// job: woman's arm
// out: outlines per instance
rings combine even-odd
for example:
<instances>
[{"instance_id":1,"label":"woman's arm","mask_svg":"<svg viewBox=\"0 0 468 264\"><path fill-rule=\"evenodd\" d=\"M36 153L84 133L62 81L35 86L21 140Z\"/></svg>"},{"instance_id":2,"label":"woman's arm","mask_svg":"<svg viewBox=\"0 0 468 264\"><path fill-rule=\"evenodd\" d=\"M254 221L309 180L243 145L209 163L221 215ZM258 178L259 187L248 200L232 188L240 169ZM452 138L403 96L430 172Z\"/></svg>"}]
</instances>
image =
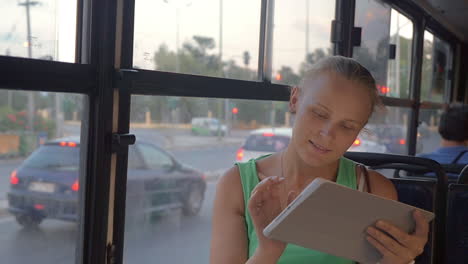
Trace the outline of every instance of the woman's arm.
<instances>
[{"instance_id":1,"label":"woman's arm","mask_svg":"<svg viewBox=\"0 0 468 264\"><path fill-rule=\"evenodd\" d=\"M233 167L224 174L219 180L217 184L213 210L212 223L212 236L211 241L210 264L217 264L222 263L225 264L241 264L246 263L248 256L247 235L244 211L244 203L243 192L239 172L237 167Z\"/></svg>"},{"instance_id":2,"label":"woman's arm","mask_svg":"<svg viewBox=\"0 0 468 264\"><path fill-rule=\"evenodd\" d=\"M232 264L273 264L277 262L286 247L286 243L272 240L267 238L257 230L262 230L272 219L278 215L281 209L278 192L278 187L281 183L282 179L278 177L267 177L260 182L253 190L248 204L250 208L245 208L243 192L238 168L234 167L227 172L218 182L214 205L213 216L211 248L210 263L213 264L223 263ZM249 210L252 216L252 220L255 227L259 243L258 247L251 258L248 258L248 242L245 218L245 210ZM288 200L292 201L293 195Z\"/></svg>"}]
</instances>

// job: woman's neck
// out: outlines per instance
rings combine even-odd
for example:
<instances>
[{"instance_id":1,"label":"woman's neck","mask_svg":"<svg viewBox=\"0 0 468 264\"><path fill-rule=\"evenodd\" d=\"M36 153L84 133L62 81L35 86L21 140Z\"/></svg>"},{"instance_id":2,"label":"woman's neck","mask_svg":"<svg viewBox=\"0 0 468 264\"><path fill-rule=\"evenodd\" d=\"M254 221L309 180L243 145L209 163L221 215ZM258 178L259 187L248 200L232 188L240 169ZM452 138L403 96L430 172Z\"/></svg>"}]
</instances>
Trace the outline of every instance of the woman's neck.
<instances>
[{"instance_id":1,"label":"woman's neck","mask_svg":"<svg viewBox=\"0 0 468 264\"><path fill-rule=\"evenodd\" d=\"M293 188L297 188L302 189L315 179L319 177L333 181L336 181L336 177L338 169L339 160L330 164L318 167L313 167L304 162L294 148L290 145L281 155L282 163L283 177L287 178L288 185Z\"/></svg>"}]
</instances>

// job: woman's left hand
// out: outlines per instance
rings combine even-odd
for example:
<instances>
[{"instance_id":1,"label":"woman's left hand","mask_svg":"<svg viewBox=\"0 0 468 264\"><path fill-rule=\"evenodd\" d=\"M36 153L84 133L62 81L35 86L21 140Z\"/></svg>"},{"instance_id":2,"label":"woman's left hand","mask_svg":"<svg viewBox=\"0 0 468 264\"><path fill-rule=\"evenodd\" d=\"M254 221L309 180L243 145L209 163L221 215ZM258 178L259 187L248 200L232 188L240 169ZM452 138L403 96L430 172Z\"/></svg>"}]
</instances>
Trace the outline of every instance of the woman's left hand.
<instances>
[{"instance_id":1,"label":"woman's left hand","mask_svg":"<svg viewBox=\"0 0 468 264\"><path fill-rule=\"evenodd\" d=\"M413 211L413 217L416 223L415 233L409 234L394 226L384 221L378 221L376 225L377 228L373 227L369 227L366 232L370 235L366 238L383 256L379 263L382 264L406 264L410 263L418 256L423 253L424 247L428 240L429 223L418 210ZM386 234L380 230L386 231Z\"/></svg>"}]
</instances>

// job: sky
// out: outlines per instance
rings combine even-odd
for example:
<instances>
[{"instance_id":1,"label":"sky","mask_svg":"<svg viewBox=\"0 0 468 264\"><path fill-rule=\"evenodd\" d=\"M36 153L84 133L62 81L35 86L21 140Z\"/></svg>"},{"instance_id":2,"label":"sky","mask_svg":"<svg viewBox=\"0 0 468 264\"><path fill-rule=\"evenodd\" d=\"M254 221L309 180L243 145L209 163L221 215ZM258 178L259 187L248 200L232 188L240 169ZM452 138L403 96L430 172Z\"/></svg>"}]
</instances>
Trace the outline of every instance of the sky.
<instances>
[{"instance_id":1,"label":"sky","mask_svg":"<svg viewBox=\"0 0 468 264\"><path fill-rule=\"evenodd\" d=\"M261 0L136 0L135 15L134 65L146 69L154 69L153 55L160 45L166 44L172 52L176 50L177 30L179 34L179 48L195 35L214 38L216 46L211 52L219 55L220 25L220 3L223 2L222 21L222 60L235 60L238 65L243 65L242 55L245 50L251 54L250 68L256 71L258 62L260 23L260 8ZM273 69L277 70L282 66L288 66L297 71L306 54L306 48L311 52L318 48L331 48L330 37L331 22L335 13L335 0L276 0L275 5L273 33ZM35 59L50 54L57 61L74 62L76 15L76 0L35 0L41 3L30 7L30 12L32 39L32 54ZM0 12L3 21L0 25L0 54L4 55L8 53L13 56L28 57L26 30L26 8L17 4L27 0L0 0L2 8ZM408 37L412 36L412 25L402 17L399 21L401 35ZM306 17L308 13L309 34L308 49L306 45ZM396 32L396 19L392 19L390 32ZM362 0L363 5L374 1Z\"/></svg>"}]
</instances>

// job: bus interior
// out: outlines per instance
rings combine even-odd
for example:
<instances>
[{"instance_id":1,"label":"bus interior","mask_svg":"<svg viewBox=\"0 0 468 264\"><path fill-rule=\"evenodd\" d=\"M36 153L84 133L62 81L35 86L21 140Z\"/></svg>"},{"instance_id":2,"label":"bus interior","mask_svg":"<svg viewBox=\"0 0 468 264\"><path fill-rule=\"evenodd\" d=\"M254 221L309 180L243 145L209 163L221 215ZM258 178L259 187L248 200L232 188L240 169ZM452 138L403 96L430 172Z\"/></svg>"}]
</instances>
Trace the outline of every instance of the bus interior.
<instances>
[{"instance_id":1,"label":"bus interior","mask_svg":"<svg viewBox=\"0 0 468 264\"><path fill-rule=\"evenodd\" d=\"M345 156L383 174L394 183L400 201L435 213L424 253L415 259L416 264L468 264L468 169L462 152L457 160L441 163L418 155L438 150L441 139L438 129L441 115L449 105L468 105L468 1L464 0L295 0L3 0L0 12L3 21L0 26L0 169L0 254L5 263L90 263L209 263L212 209L217 180L236 163L283 150L291 139L294 116L287 108L291 87L297 86L309 68L322 58L337 55L353 58L369 69L375 79L383 107L375 112Z\"/></svg>"}]
</instances>

